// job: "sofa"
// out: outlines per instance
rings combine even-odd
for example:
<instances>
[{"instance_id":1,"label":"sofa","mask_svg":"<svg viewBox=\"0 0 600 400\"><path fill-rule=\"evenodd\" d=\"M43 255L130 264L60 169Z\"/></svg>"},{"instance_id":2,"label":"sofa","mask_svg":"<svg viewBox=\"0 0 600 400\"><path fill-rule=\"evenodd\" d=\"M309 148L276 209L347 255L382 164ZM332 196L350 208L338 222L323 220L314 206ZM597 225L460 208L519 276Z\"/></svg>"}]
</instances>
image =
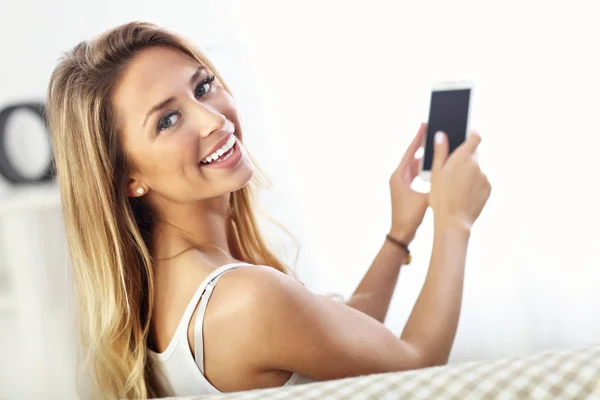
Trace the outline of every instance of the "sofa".
<instances>
[{"instance_id":1,"label":"sofa","mask_svg":"<svg viewBox=\"0 0 600 400\"><path fill-rule=\"evenodd\" d=\"M180 400L233 400L332 399L436 399L455 400L478 399L600 399L600 345L590 347L570 349L549 350L528 356L460 363L418 370L378 374L278 388L263 389L216 395L169 398Z\"/></svg>"}]
</instances>

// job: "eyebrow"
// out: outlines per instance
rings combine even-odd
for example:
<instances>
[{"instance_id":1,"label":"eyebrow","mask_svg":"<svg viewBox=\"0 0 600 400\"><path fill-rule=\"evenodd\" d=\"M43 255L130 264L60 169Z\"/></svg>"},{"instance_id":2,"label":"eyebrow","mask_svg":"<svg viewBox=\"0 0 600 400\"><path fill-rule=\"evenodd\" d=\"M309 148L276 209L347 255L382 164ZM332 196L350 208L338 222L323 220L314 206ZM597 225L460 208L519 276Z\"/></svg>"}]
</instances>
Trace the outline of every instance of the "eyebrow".
<instances>
[{"instance_id":1,"label":"eyebrow","mask_svg":"<svg viewBox=\"0 0 600 400\"><path fill-rule=\"evenodd\" d=\"M149 110L145 117L142 127L144 128L150 116L155 112L162 109L175 99L175 97L169 97L169 98L154 106ZM206 68L205 66L201 65L196 70L189 80L189 85L192 86Z\"/></svg>"}]
</instances>

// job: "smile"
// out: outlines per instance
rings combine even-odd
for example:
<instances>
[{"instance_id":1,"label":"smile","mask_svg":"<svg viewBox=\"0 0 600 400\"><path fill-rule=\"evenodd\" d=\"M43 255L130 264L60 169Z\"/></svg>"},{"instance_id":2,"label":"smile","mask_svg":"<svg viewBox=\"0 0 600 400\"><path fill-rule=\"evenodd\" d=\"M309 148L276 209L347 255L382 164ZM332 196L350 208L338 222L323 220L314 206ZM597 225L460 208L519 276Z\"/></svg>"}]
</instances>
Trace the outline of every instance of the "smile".
<instances>
[{"instance_id":1,"label":"smile","mask_svg":"<svg viewBox=\"0 0 600 400\"><path fill-rule=\"evenodd\" d=\"M231 157L233 153L233 149L236 142L235 136L231 136L223 146L207 157L201 161L201 164L207 165L205 164L219 163L224 161Z\"/></svg>"}]
</instances>

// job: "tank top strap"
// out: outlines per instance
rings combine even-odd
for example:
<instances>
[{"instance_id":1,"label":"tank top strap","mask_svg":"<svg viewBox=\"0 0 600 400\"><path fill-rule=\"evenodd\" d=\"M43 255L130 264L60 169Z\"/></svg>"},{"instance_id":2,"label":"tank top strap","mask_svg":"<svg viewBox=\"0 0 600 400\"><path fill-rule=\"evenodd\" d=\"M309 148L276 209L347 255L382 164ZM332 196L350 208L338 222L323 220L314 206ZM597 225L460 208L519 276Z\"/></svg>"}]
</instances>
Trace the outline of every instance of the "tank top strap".
<instances>
[{"instance_id":1,"label":"tank top strap","mask_svg":"<svg viewBox=\"0 0 600 400\"><path fill-rule=\"evenodd\" d=\"M201 285L193 297L185 313L187 323L185 324L186 330L181 334L185 334L187 339L187 333L192 316L197 306L198 310L194 326L194 347L195 361L203 375L204 374L203 333L203 325L204 317L209 300L212 294L213 290L221 276L225 273L236 268L251 265L244 263L226 264L217 269L210 274Z\"/></svg>"}]
</instances>

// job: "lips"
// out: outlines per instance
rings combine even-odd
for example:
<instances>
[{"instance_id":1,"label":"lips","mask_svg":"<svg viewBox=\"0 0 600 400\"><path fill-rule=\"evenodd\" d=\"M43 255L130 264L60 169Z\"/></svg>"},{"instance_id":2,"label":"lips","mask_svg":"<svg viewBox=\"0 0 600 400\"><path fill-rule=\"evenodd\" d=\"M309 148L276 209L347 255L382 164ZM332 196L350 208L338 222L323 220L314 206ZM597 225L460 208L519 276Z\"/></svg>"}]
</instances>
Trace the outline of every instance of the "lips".
<instances>
[{"instance_id":1,"label":"lips","mask_svg":"<svg viewBox=\"0 0 600 400\"><path fill-rule=\"evenodd\" d=\"M238 142L234 139L230 139L225 146L232 146L226 151L223 150L224 148L219 149L216 155L216 160L212 158L215 153L197 164L200 168L205 169L226 170L233 169L242 161L242 151ZM222 152L222 155L217 155ZM206 160L210 159L210 161Z\"/></svg>"},{"instance_id":2,"label":"lips","mask_svg":"<svg viewBox=\"0 0 600 400\"><path fill-rule=\"evenodd\" d=\"M227 155L231 150L236 143L236 139L234 135L230 134L217 143L217 145L201 160L200 164L208 164L214 162L219 159Z\"/></svg>"}]
</instances>

